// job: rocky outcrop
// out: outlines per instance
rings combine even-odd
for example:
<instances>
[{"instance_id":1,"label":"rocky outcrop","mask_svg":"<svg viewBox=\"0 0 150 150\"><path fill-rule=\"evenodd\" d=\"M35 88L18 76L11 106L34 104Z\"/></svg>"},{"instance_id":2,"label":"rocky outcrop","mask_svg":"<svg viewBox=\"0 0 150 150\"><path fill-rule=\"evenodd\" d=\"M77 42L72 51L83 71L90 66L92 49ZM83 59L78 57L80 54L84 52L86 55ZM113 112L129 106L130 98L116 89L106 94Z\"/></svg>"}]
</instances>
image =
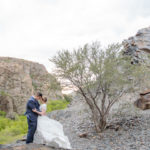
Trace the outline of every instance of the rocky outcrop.
<instances>
[{"instance_id":1,"label":"rocky outcrop","mask_svg":"<svg viewBox=\"0 0 150 150\"><path fill-rule=\"evenodd\" d=\"M135 106L143 110L150 109L150 90L148 90L142 93L140 93L140 98L138 99L134 102Z\"/></svg>"},{"instance_id":2,"label":"rocky outcrop","mask_svg":"<svg viewBox=\"0 0 150 150\"><path fill-rule=\"evenodd\" d=\"M150 52L150 27L148 27L146 28L140 29L136 34L136 35L131 37L126 40L123 41L124 50L124 54L127 55L131 56L131 62L132 64L143 63L150 63L149 55L148 55ZM148 109L150 108L150 90L148 93L147 91L140 94L140 98L135 101L134 104L139 108L143 110Z\"/></svg>"},{"instance_id":3,"label":"rocky outcrop","mask_svg":"<svg viewBox=\"0 0 150 150\"><path fill-rule=\"evenodd\" d=\"M0 110L7 112L7 116L10 117L14 116L14 113L22 114L25 110L25 108L26 102L31 95L36 91L40 91L46 96L49 98L55 99L61 96L62 96L60 86L55 77L48 73L44 66L38 63L33 62L20 59L5 57L0 57Z\"/></svg>"},{"instance_id":4,"label":"rocky outcrop","mask_svg":"<svg viewBox=\"0 0 150 150\"><path fill-rule=\"evenodd\" d=\"M124 48L125 48L124 54L132 56L133 59L132 62L133 63L145 62L148 58L146 53L150 53L150 27L146 28L144 28L139 30L136 34L136 35L129 38L128 39L123 41Z\"/></svg>"}]
</instances>

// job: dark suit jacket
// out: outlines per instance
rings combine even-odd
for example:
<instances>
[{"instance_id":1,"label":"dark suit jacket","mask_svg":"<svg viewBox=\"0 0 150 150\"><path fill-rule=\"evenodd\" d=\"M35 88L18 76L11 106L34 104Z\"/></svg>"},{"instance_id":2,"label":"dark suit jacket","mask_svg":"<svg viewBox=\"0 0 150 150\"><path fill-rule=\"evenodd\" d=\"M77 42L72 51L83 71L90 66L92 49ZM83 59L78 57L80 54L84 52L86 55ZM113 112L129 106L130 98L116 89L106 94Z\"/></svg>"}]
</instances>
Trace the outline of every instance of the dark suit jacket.
<instances>
[{"instance_id":1,"label":"dark suit jacket","mask_svg":"<svg viewBox=\"0 0 150 150\"><path fill-rule=\"evenodd\" d=\"M32 96L31 96L27 103L26 107L26 111L25 114L29 120L30 119L32 121L37 121L38 114L32 111L32 109L36 109L35 108L39 111L40 111L39 108L40 105L36 99Z\"/></svg>"}]
</instances>

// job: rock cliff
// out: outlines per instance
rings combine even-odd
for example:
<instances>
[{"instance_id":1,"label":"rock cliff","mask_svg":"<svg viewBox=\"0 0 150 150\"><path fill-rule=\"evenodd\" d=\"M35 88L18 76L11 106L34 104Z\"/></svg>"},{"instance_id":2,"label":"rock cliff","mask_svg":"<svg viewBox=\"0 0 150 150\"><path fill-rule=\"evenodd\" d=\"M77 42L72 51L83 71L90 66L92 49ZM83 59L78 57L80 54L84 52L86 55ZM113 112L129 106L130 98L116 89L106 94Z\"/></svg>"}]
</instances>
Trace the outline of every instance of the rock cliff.
<instances>
[{"instance_id":1,"label":"rock cliff","mask_svg":"<svg viewBox=\"0 0 150 150\"><path fill-rule=\"evenodd\" d=\"M140 29L136 34L136 35L131 37L126 40L123 41L124 49L125 49L123 54L131 56L131 62L132 64L143 63L147 64L148 68L149 67L150 61L150 27L148 27L146 28ZM140 98L137 99L134 103L136 107L143 109L141 110L149 109L150 107L150 102L149 94L141 95L140 93ZM146 82L149 83L149 81ZM147 86L145 85L144 85L145 87Z\"/></svg>"},{"instance_id":2,"label":"rock cliff","mask_svg":"<svg viewBox=\"0 0 150 150\"><path fill-rule=\"evenodd\" d=\"M41 91L46 97L54 99L59 97L57 96L62 96L60 86L55 77L48 73L44 66L38 63L33 62L20 59L5 57L0 57L0 110L7 112L7 116L9 117L13 117L14 116L14 112L20 114L22 114L25 110L26 101L27 101L29 97L33 94L34 91Z\"/></svg>"},{"instance_id":3,"label":"rock cliff","mask_svg":"<svg viewBox=\"0 0 150 150\"><path fill-rule=\"evenodd\" d=\"M133 60L132 59L132 63L144 62L149 59L148 58L147 52L148 53L150 53L150 27L148 27L146 28L140 29L136 34L136 35L131 37L126 40L123 41L123 44L125 49L124 54L132 56Z\"/></svg>"}]
</instances>

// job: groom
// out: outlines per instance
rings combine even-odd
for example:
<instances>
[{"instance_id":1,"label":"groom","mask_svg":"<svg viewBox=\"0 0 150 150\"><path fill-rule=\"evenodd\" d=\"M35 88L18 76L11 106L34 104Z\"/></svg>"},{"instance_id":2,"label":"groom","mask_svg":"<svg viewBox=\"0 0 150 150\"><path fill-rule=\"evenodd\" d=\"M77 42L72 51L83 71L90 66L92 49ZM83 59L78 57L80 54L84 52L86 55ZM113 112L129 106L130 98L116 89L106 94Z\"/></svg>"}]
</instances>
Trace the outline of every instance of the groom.
<instances>
[{"instance_id":1,"label":"groom","mask_svg":"<svg viewBox=\"0 0 150 150\"><path fill-rule=\"evenodd\" d=\"M27 103L26 108L26 110L25 115L27 116L28 128L28 132L26 142L26 144L33 143L33 140L34 136L37 126L37 120L38 114L32 111L34 109L39 110L37 111L41 111L39 109L39 105L40 107L38 100L42 99L42 93L38 92L33 96L31 96Z\"/></svg>"}]
</instances>

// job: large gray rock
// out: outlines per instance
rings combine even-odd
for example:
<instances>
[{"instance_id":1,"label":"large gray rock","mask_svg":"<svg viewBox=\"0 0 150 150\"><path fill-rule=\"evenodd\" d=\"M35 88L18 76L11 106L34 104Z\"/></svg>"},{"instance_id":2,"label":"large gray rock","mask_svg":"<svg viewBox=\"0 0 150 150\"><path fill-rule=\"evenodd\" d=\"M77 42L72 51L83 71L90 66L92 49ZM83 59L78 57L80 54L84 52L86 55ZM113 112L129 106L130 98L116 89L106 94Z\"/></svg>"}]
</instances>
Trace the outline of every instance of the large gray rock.
<instances>
[{"instance_id":1,"label":"large gray rock","mask_svg":"<svg viewBox=\"0 0 150 150\"><path fill-rule=\"evenodd\" d=\"M22 114L25 110L26 103L30 96L36 91L40 91L46 96L49 98L54 99L58 98L58 96L62 96L61 91L60 85L58 83L55 77L48 73L44 66L38 63L33 62L20 59L5 57L0 57L0 110L7 112L7 116L10 117L14 116L14 113Z\"/></svg>"},{"instance_id":2,"label":"large gray rock","mask_svg":"<svg viewBox=\"0 0 150 150\"><path fill-rule=\"evenodd\" d=\"M125 49L124 53L128 55L131 55L133 58L133 63L143 62L144 61L148 58L146 53L150 53L150 27L145 28L141 29L136 33L136 35L131 37L126 40L123 41L123 44Z\"/></svg>"}]
</instances>

